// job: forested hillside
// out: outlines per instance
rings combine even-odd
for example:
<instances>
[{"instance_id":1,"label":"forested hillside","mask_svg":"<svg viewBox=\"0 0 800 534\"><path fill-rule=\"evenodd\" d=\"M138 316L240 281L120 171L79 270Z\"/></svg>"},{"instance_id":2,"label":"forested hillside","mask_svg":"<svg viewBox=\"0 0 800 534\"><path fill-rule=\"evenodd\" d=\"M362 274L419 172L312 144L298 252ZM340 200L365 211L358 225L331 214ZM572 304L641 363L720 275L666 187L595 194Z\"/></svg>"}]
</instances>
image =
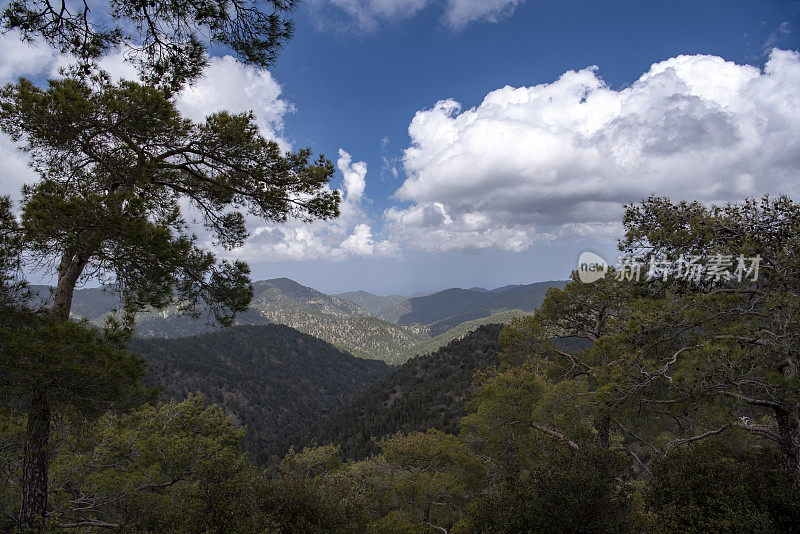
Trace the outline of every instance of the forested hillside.
<instances>
[{"instance_id":1,"label":"forested hillside","mask_svg":"<svg viewBox=\"0 0 800 534\"><path fill-rule=\"evenodd\" d=\"M272 456L285 454L291 444L297 444L306 429L329 414L342 403L352 399L389 372L391 367L381 362L356 358L323 341L282 325L236 326L224 331L177 339L134 339L130 349L146 358L148 365L146 384L163 388L162 398L181 400L198 393L222 407L238 424L247 426L245 446L254 459L264 463Z\"/></svg>"},{"instance_id":2,"label":"forested hillside","mask_svg":"<svg viewBox=\"0 0 800 534\"><path fill-rule=\"evenodd\" d=\"M377 317L363 316L347 316L321 313L310 307L291 305L283 309L262 297L255 300L254 305L236 318L234 325L282 324L324 340L360 358L379 360L391 363L402 363L403 353L430 339L426 327L419 325L396 325ZM138 337L157 338L184 337L220 329L209 324L200 319L194 319L180 314L175 308L162 311L143 313L137 324ZM258 305L268 303L262 309Z\"/></svg>"},{"instance_id":3,"label":"forested hillside","mask_svg":"<svg viewBox=\"0 0 800 534\"><path fill-rule=\"evenodd\" d=\"M418 324L398 325L376 316L348 299L328 295L285 278L253 282L254 295L248 310L237 315L234 325L283 324L324 340L362 358L380 360L391 363L401 363L407 358L403 353L431 340L427 328ZM219 330L206 316L193 318L181 312L178 306L170 306L163 309L146 311L137 315L136 336L148 338L175 338L191 336ZM118 305L113 293L94 288L76 290L72 312L73 316L88 319L96 324L102 324L110 311ZM46 286L34 286L38 303L52 302L52 290Z\"/></svg>"},{"instance_id":4,"label":"forested hillside","mask_svg":"<svg viewBox=\"0 0 800 534\"><path fill-rule=\"evenodd\" d=\"M507 310L509 311L498 312L486 317L464 322L449 330L432 338L426 343L414 347L403 354L404 359L428 354L436 351L450 343L451 341L461 339L481 326L493 324L506 324L516 317L527 315L527 313L520 310Z\"/></svg>"},{"instance_id":5,"label":"forested hillside","mask_svg":"<svg viewBox=\"0 0 800 534\"><path fill-rule=\"evenodd\" d=\"M431 428L451 433L458 433L460 418L464 415L466 403L475 372L498 363L500 347L498 340L502 325L492 324L481 326L462 339L454 341L434 353L412 358L385 378L367 389L361 396L337 409L314 430L309 441L323 445L332 443L341 447L342 455L347 458L360 459L380 451L379 439L400 432L420 431Z\"/></svg>"},{"instance_id":6,"label":"forested hillside","mask_svg":"<svg viewBox=\"0 0 800 534\"><path fill-rule=\"evenodd\" d=\"M234 325L283 324L324 340L358 357L379 360L392 364L400 364L415 355L431 352L482 324L503 323L524 312L530 312L540 304L547 287L561 282L548 282L526 286L509 286L490 291L481 288L445 290L431 295L409 299L400 295L380 296L361 291L334 295L328 295L287 278L253 282L254 296L248 309L235 317ZM206 316L194 318L182 313L177 305L157 310L148 310L137 314L136 336L147 338L174 338L191 336L219 330ZM85 318L100 326L117 303L114 294L96 288L86 288L75 291L72 313L76 318ZM33 286L39 304L52 301L52 290L46 286ZM415 312L421 321L434 320L430 325L406 321ZM417 311L412 312L412 301Z\"/></svg>"},{"instance_id":7,"label":"forested hillside","mask_svg":"<svg viewBox=\"0 0 800 534\"><path fill-rule=\"evenodd\" d=\"M385 296L377 295L364 291L355 291L333 295L337 297L348 300L354 303L371 314L382 318L394 323L398 322L399 318L410 310L407 297L400 295L393 295Z\"/></svg>"}]
</instances>

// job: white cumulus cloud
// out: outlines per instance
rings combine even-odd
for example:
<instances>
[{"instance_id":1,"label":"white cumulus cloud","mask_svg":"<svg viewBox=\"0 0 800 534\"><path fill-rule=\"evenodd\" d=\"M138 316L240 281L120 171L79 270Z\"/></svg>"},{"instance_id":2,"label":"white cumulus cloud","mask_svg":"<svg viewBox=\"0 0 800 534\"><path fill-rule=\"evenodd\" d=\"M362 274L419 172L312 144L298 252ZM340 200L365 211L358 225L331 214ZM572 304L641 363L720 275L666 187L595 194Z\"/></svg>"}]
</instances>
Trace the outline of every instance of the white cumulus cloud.
<instances>
[{"instance_id":1,"label":"white cumulus cloud","mask_svg":"<svg viewBox=\"0 0 800 534\"><path fill-rule=\"evenodd\" d=\"M19 33L14 31L0 35L0 85L15 81L21 76L33 76L48 70L56 59L57 53L51 48L43 43L33 42L21 42Z\"/></svg>"},{"instance_id":2,"label":"white cumulus cloud","mask_svg":"<svg viewBox=\"0 0 800 534\"><path fill-rule=\"evenodd\" d=\"M409 127L410 143L403 160L407 178L394 196L411 205L391 208L385 212L385 220L400 241L427 250L490 248L522 250L535 240L569 237L606 236L618 229L622 203L635 202L653 193L677 198L719 202L770 193L799 194L800 183L800 54L774 49L763 70L706 55L680 56L655 64L629 87L616 91L603 81L595 67L564 73L557 81L529 87L505 87L489 93L479 106L464 110L457 102L446 100L416 114ZM424 239L414 239L424 229Z\"/></svg>"},{"instance_id":3,"label":"white cumulus cloud","mask_svg":"<svg viewBox=\"0 0 800 534\"><path fill-rule=\"evenodd\" d=\"M239 63L231 56L211 57L209 67L205 70L203 78L193 85L183 90L177 101L178 108L184 116L196 121L201 121L212 112L224 110L234 113L253 111L259 129L265 137L276 140L283 150L290 150L290 143L282 137L285 115L296 110L292 104L280 98L282 88L269 72Z\"/></svg>"},{"instance_id":4,"label":"white cumulus cloud","mask_svg":"<svg viewBox=\"0 0 800 534\"><path fill-rule=\"evenodd\" d=\"M497 22L506 17L512 14L518 5L522 4L526 0L447 0L446 9L444 15L444 22L450 27L454 29L461 29L476 21Z\"/></svg>"},{"instance_id":5,"label":"white cumulus cloud","mask_svg":"<svg viewBox=\"0 0 800 534\"><path fill-rule=\"evenodd\" d=\"M411 17L431 5L435 5L442 9L441 19L443 24L451 29L460 30L477 21L497 22L512 14L518 5L522 4L526 0L311 0L312 12L319 24L324 27L336 26L335 20L337 15L343 15L348 18L362 31L372 31L379 27L381 23L394 23Z\"/></svg>"},{"instance_id":6,"label":"white cumulus cloud","mask_svg":"<svg viewBox=\"0 0 800 534\"><path fill-rule=\"evenodd\" d=\"M281 98L282 88L269 72L239 63L229 56L211 58L203 77L197 83L183 90L177 99L177 106L183 115L196 121L202 121L207 115L216 111L225 110L235 113L253 111L257 125L264 136L277 142L282 150L291 150L291 143L283 136L284 116L294 111L294 105ZM58 77L59 68L70 65L70 57L58 54L49 46L39 43L23 43L15 31L0 36L0 83L12 82L22 76L36 79ZM35 180L37 176L28 168L26 156L17 149L8 136L0 133L0 194L8 194L18 198L21 185ZM122 51L105 56L100 65L115 79L137 79L136 69L125 60Z\"/></svg>"},{"instance_id":7,"label":"white cumulus cloud","mask_svg":"<svg viewBox=\"0 0 800 534\"><path fill-rule=\"evenodd\" d=\"M340 217L329 221L314 221L309 223L293 220L278 224L261 225L254 228L252 236L243 247L232 252L235 256L254 263L289 261L304 261L320 259L339 261L352 257L390 257L399 255L400 249L394 241L377 239L364 209L367 167L364 161L354 162L350 154L340 148L337 166L343 177L341 194Z\"/></svg>"}]
</instances>

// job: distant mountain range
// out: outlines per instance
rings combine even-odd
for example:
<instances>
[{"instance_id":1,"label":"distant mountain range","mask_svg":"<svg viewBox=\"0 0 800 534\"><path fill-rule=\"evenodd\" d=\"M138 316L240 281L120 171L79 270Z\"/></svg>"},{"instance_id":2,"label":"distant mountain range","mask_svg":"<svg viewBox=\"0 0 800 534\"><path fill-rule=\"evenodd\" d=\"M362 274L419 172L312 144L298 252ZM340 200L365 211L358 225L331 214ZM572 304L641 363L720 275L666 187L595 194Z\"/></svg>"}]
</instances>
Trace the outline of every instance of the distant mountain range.
<instances>
[{"instance_id":1,"label":"distant mountain range","mask_svg":"<svg viewBox=\"0 0 800 534\"><path fill-rule=\"evenodd\" d=\"M182 399L192 394L201 393L211 402L221 405L238 423L247 427L245 447L257 461L264 463L272 461L286 453L289 446L301 444L309 428L319 422L341 404L354 398L369 386L389 373L391 368L382 362L356 358L319 339L286 326L272 324L257 326L239 326L216 332L176 339L135 339L130 347L133 351L144 356L148 363L147 384L162 387L162 398Z\"/></svg>"},{"instance_id":2,"label":"distant mountain range","mask_svg":"<svg viewBox=\"0 0 800 534\"><path fill-rule=\"evenodd\" d=\"M547 289L551 287L563 287L566 281L549 281L525 285L514 285L488 290L482 288L464 289L455 288L442 291L426 296L414 297L407 300L411 310L399 317L398 324L412 324L417 323L427 325L434 336L445 332L464 322L485 317L501 311L518 310L531 313L543 302Z\"/></svg>"},{"instance_id":3,"label":"distant mountain range","mask_svg":"<svg viewBox=\"0 0 800 534\"><path fill-rule=\"evenodd\" d=\"M412 356L433 351L482 324L508 321L512 317L533 311L540 305L548 287L563 287L564 281L557 281L504 287L492 290L482 288L462 289L454 288L423 296L407 297L399 295L381 296L362 291L329 295L286 278L278 278L254 282L254 296L249 310L237 316L235 325L283 324L326 341L359 357L400 364ZM178 338L219 330L202 319L195 319L181 314L176 307L141 313L137 320L137 336L147 338ZM99 324L116 305L114 295L99 289L91 288L76 290L73 302L73 315ZM48 286L33 286L42 301L51 295Z\"/></svg>"}]
</instances>

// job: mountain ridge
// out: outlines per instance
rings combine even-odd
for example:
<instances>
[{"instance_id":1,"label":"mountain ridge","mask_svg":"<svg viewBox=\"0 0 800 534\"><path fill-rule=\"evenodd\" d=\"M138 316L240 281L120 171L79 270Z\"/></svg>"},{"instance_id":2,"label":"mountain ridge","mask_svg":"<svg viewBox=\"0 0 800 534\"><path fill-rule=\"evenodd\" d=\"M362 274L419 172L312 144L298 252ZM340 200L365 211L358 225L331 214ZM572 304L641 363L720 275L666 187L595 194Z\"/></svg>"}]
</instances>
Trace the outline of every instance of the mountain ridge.
<instances>
[{"instance_id":1,"label":"mountain ridge","mask_svg":"<svg viewBox=\"0 0 800 534\"><path fill-rule=\"evenodd\" d=\"M492 321L506 322L515 313L531 313L541 302L548 287L564 285L562 281L541 282L527 285L509 285L489 290L479 287L470 289L450 288L435 293L413 297L398 295L381 296L364 291L358 291L329 295L283 277L253 282L254 296L248 310L237 315L233 325L252 325L283 324L324 340L358 357L385 361L392 364L401 364L412 355L434 350L479 325ZM136 336L146 338L178 338L220 330L203 318L193 318L181 313L177 306L163 309L144 311L137 316ZM73 301L73 316L78 319L86 319L98 325L103 322L107 313L117 305L115 295L100 288L77 289ZM50 288L46 286L31 286L39 304L52 297Z\"/></svg>"},{"instance_id":2,"label":"mountain ridge","mask_svg":"<svg viewBox=\"0 0 800 534\"><path fill-rule=\"evenodd\" d=\"M411 311L401 316L397 324L421 323L428 326L433 336L443 333L464 322L489 316L495 313L516 309L531 313L543 302L547 290L551 287L563 287L566 281L547 281L530 284L505 286L487 291L451 288L426 296L409 298Z\"/></svg>"}]
</instances>

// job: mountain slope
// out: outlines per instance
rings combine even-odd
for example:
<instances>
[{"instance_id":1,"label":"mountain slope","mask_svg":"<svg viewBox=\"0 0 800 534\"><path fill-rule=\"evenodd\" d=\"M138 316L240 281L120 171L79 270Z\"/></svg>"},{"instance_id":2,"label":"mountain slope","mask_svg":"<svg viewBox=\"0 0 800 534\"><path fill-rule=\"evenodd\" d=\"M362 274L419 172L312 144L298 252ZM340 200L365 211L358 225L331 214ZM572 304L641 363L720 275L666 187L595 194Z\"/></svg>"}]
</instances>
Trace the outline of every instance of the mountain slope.
<instances>
[{"instance_id":1,"label":"mountain slope","mask_svg":"<svg viewBox=\"0 0 800 534\"><path fill-rule=\"evenodd\" d=\"M431 295L409 298L408 303L412 310L402 315L397 324L410 324L417 323L429 326L432 336L441 334L464 322L489 316L497 312L517 309L527 312L533 312L542 302L549 287L563 287L566 281L550 281L525 285L507 286L488 291L481 288L469 289L448 289Z\"/></svg>"},{"instance_id":2,"label":"mountain slope","mask_svg":"<svg viewBox=\"0 0 800 534\"><path fill-rule=\"evenodd\" d=\"M406 432L434 428L449 432L457 432L459 421L463 414L475 371L498 363L500 347L498 340L502 325L484 325L460 340L454 341L434 353L411 359L380 381L369 388L358 398L343 405L311 431L308 442L323 444L333 443L341 446L343 455L348 458L363 458L378 451L377 440L400 431Z\"/></svg>"},{"instance_id":3,"label":"mountain slope","mask_svg":"<svg viewBox=\"0 0 800 534\"><path fill-rule=\"evenodd\" d=\"M267 311L276 311L305 310L338 317L365 316L374 315L349 300L325 294L309 287L300 284L287 278L272 279L254 282L254 296L251 306L262 312Z\"/></svg>"},{"instance_id":4,"label":"mountain slope","mask_svg":"<svg viewBox=\"0 0 800 534\"><path fill-rule=\"evenodd\" d=\"M237 316L234 325L284 324L329 342L361 358L376 359L392 363L402 363L404 352L430 339L427 328L419 325L397 325L371 314L350 300L325 294L286 278L254 282L254 296L249 310ZM147 338L180 338L220 330L203 318L197 319L181 314L176 306L164 309L145 312L137 316L136 336ZM98 289L80 289L75 292L73 314L100 324L116 303L115 295ZM47 286L37 286L36 291L41 300L46 300L51 293Z\"/></svg>"},{"instance_id":5,"label":"mountain slope","mask_svg":"<svg viewBox=\"0 0 800 534\"><path fill-rule=\"evenodd\" d=\"M287 305L285 309L275 306L275 300L262 307L265 301L254 300L250 309L236 317L234 325L251 325L282 324L326 341L360 358L380 360L390 363L403 363L403 353L431 339L427 328L420 325L396 325L377 317L328 315L307 307ZM173 307L163 310L142 314L137 320L137 336L147 338L170 338L190 336L212 331L221 331L216 327L208 324L201 319L194 319L180 314Z\"/></svg>"},{"instance_id":6,"label":"mountain slope","mask_svg":"<svg viewBox=\"0 0 800 534\"><path fill-rule=\"evenodd\" d=\"M249 310L237 316L234 325L284 324L329 342L358 357L381 360L393 364L402 363L412 355L430 352L461 336L480 324L506 321L502 315L492 319L491 315L516 310L530 312L540 304L548 287L564 283L556 282L504 287L491 290L481 288L465 289L450 289L433 294L409 298L398 295L380 296L361 291L330 296L284 277L254 282L254 296ZM142 313L137 318L136 336L148 338L178 338L220 330L203 318L195 319L180 313L176 307ZM116 303L115 295L100 289L82 289L75 292L73 314L101 324L106 314ZM50 289L39 285L36 289L42 299L49 298Z\"/></svg>"},{"instance_id":7,"label":"mountain slope","mask_svg":"<svg viewBox=\"0 0 800 534\"><path fill-rule=\"evenodd\" d=\"M131 349L146 358L148 365L147 384L163 387L162 397L181 399L191 394L202 393L212 402L220 404L239 423L247 426L246 447L255 459L264 463L272 456L285 454L291 444L299 444L308 427L321 420L344 402L352 399L373 383L389 373L391 368L382 362L360 359L339 350L325 342L282 325L236 326L224 331L177 339L134 339Z\"/></svg>"},{"instance_id":8,"label":"mountain slope","mask_svg":"<svg viewBox=\"0 0 800 534\"><path fill-rule=\"evenodd\" d=\"M411 309L407 302L408 298L401 295L380 296L364 291L356 291L352 292L338 294L333 296L351 301L374 316L380 317L395 324L403 314L408 313Z\"/></svg>"},{"instance_id":9,"label":"mountain slope","mask_svg":"<svg viewBox=\"0 0 800 534\"><path fill-rule=\"evenodd\" d=\"M510 322L513 318L527 315L527 313L520 310L510 310L495 313L489 316L464 322L449 330L432 338L427 342L414 347L403 354L403 358L408 359L413 357L432 353L447 345L454 340L462 339L481 326L492 324L500 324L504 325Z\"/></svg>"}]
</instances>

